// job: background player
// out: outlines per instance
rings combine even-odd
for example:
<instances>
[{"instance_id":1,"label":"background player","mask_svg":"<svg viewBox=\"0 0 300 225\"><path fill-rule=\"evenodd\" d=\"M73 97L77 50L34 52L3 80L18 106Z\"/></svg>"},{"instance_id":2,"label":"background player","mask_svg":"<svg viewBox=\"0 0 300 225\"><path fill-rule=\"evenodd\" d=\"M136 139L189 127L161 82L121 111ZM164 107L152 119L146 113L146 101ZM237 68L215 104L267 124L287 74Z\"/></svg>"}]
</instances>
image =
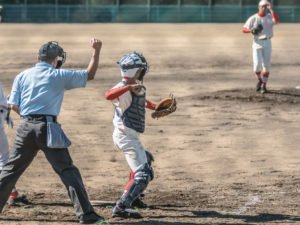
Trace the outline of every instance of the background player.
<instances>
[{"instance_id":1,"label":"background player","mask_svg":"<svg viewBox=\"0 0 300 225\"><path fill-rule=\"evenodd\" d=\"M122 57L119 62L122 77L122 81L106 92L105 96L107 100L111 100L115 108L115 112L113 120L114 128L113 137L113 141L116 147L122 150L129 166L132 172L133 182L131 180L128 185L127 185L123 194L117 202L112 213L113 217L133 217L140 216L137 212L133 213L130 209L134 201L139 198L149 183L153 178L153 171L151 166L147 159L146 151L141 143L139 139L139 134L144 132L145 126L145 107L154 111L156 104L146 99L146 88L142 85L144 76L148 71L148 64L145 58L141 53L133 52Z\"/></svg>"},{"instance_id":2,"label":"background player","mask_svg":"<svg viewBox=\"0 0 300 225\"><path fill-rule=\"evenodd\" d=\"M8 160L9 156L9 146L5 130L6 122L12 129L13 125L13 124L12 120L9 115L9 109L7 103L7 99L4 94L1 82L0 83L0 174L1 172L3 167ZM7 202L10 205L21 205L28 204L28 200L27 200L25 195L20 195L16 188L13 188L12 192L11 193Z\"/></svg>"},{"instance_id":3,"label":"background player","mask_svg":"<svg viewBox=\"0 0 300 225\"><path fill-rule=\"evenodd\" d=\"M256 91L260 91L262 94L267 92L266 84L267 86L268 78L270 73L270 69L271 63L270 65L272 47L271 40L273 36L273 25L278 23L279 19L277 15L273 10L271 4L266 0L261 0L258 5L258 12L250 17L246 22L243 28L243 33L252 33L254 38L253 39L252 50L253 48L253 68L257 78L258 82L256 86Z\"/></svg>"}]
</instances>

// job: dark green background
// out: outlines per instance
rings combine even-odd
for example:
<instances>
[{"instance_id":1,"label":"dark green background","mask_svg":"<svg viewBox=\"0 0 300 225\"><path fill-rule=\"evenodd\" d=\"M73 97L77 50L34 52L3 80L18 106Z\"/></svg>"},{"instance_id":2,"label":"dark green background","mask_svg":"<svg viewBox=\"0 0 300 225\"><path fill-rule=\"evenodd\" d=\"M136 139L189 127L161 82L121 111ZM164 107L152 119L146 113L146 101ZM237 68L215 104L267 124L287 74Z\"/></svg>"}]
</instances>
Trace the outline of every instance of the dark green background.
<instances>
[{"instance_id":1,"label":"dark green background","mask_svg":"<svg viewBox=\"0 0 300 225\"><path fill-rule=\"evenodd\" d=\"M244 22L251 15L257 12L257 8L258 0L0 0L3 9L1 13L3 22L26 23L28 22L33 23L70 23L83 22L87 23L96 22L174 22L214 22L218 23L223 22ZM280 22L300 22L300 0L270 0L274 7L280 18Z\"/></svg>"}]
</instances>

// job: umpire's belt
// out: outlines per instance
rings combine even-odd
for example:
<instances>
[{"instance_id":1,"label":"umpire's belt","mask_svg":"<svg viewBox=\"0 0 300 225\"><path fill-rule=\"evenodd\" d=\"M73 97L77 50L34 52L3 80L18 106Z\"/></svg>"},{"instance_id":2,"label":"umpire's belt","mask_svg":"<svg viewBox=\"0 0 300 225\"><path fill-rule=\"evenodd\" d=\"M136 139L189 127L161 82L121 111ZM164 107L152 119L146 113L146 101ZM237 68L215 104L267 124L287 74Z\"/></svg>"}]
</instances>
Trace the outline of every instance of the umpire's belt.
<instances>
[{"instance_id":1,"label":"umpire's belt","mask_svg":"<svg viewBox=\"0 0 300 225\"><path fill-rule=\"evenodd\" d=\"M50 120L52 122L57 122L57 116L49 115L44 115L34 114L30 114L32 115L20 116L24 119L28 121L35 121L46 122Z\"/></svg>"}]
</instances>

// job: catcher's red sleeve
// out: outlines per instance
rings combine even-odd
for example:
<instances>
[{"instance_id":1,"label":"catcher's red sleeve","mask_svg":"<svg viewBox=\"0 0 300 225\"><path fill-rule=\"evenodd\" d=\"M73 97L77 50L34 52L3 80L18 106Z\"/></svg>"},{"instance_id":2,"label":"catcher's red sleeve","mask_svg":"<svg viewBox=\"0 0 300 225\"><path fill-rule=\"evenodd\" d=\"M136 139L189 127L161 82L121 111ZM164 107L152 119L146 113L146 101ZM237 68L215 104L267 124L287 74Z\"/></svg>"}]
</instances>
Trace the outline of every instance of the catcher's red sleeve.
<instances>
[{"instance_id":1,"label":"catcher's red sleeve","mask_svg":"<svg viewBox=\"0 0 300 225\"><path fill-rule=\"evenodd\" d=\"M251 32L248 28L244 27L243 28L243 33L250 33Z\"/></svg>"},{"instance_id":2,"label":"catcher's red sleeve","mask_svg":"<svg viewBox=\"0 0 300 225\"><path fill-rule=\"evenodd\" d=\"M128 85L123 87L111 89L107 91L106 90L105 97L108 100L112 100L117 98L126 92L130 90L130 85L129 87Z\"/></svg>"},{"instance_id":3,"label":"catcher's red sleeve","mask_svg":"<svg viewBox=\"0 0 300 225\"><path fill-rule=\"evenodd\" d=\"M146 100L146 108L153 110L155 110L156 106L156 104L155 103L148 100Z\"/></svg>"},{"instance_id":4,"label":"catcher's red sleeve","mask_svg":"<svg viewBox=\"0 0 300 225\"><path fill-rule=\"evenodd\" d=\"M274 20L275 24L279 23L279 19L278 15L274 12L272 13L272 17Z\"/></svg>"}]
</instances>

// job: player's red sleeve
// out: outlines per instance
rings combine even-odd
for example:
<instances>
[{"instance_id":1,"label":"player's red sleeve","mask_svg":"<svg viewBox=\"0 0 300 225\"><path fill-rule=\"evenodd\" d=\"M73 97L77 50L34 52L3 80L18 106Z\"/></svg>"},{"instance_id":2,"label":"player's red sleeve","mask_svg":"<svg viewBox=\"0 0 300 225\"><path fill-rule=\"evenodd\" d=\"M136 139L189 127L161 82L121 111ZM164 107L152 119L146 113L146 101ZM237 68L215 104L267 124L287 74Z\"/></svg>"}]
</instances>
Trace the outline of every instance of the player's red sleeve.
<instances>
[{"instance_id":1,"label":"player's red sleeve","mask_svg":"<svg viewBox=\"0 0 300 225\"><path fill-rule=\"evenodd\" d=\"M274 12L272 13L272 17L273 19L275 24L279 23L279 19L278 15Z\"/></svg>"},{"instance_id":2,"label":"player's red sleeve","mask_svg":"<svg viewBox=\"0 0 300 225\"><path fill-rule=\"evenodd\" d=\"M243 33L250 33L251 32L248 28L244 27L243 28Z\"/></svg>"},{"instance_id":3,"label":"player's red sleeve","mask_svg":"<svg viewBox=\"0 0 300 225\"><path fill-rule=\"evenodd\" d=\"M156 106L156 104L155 103L148 100L146 100L146 108L153 110L155 110Z\"/></svg>"},{"instance_id":4,"label":"player's red sleeve","mask_svg":"<svg viewBox=\"0 0 300 225\"><path fill-rule=\"evenodd\" d=\"M112 100L117 98L126 92L130 90L130 86L128 85L123 87L111 89L107 91L106 90L105 97L108 100Z\"/></svg>"}]
</instances>

